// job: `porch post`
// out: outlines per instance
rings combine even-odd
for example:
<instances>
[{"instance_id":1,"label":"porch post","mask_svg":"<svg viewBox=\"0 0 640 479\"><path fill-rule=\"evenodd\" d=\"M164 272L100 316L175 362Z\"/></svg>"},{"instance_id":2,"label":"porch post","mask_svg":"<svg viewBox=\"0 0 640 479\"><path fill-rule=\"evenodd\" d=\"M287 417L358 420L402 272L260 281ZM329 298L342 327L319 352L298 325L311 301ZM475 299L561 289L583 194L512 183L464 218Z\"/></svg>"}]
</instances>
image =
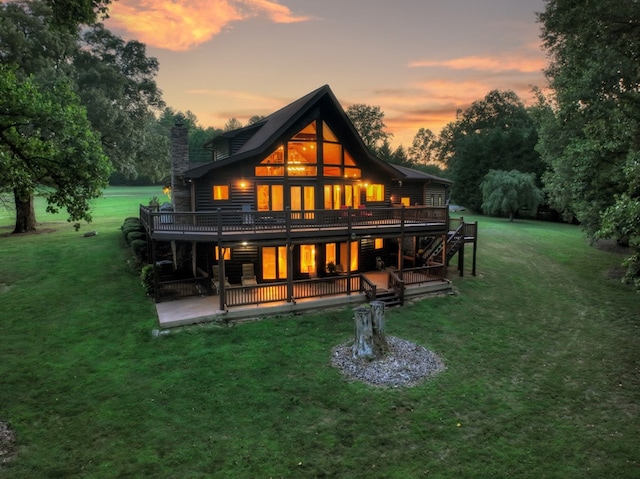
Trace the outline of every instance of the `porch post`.
<instances>
[{"instance_id":1,"label":"porch post","mask_svg":"<svg viewBox=\"0 0 640 479\"><path fill-rule=\"evenodd\" d=\"M296 304L295 303L293 284L293 273L294 269L293 262L293 252L294 246L288 238L287 243L287 302Z\"/></svg>"},{"instance_id":2,"label":"porch post","mask_svg":"<svg viewBox=\"0 0 640 479\"><path fill-rule=\"evenodd\" d=\"M225 262L224 258L225 250L219 243L218 248L219 256L219 262L218 266L219 270L219 301L219 311L226 311L226 301L225 303L226 295L226 285Z\"/></svg>"}]
</instances>

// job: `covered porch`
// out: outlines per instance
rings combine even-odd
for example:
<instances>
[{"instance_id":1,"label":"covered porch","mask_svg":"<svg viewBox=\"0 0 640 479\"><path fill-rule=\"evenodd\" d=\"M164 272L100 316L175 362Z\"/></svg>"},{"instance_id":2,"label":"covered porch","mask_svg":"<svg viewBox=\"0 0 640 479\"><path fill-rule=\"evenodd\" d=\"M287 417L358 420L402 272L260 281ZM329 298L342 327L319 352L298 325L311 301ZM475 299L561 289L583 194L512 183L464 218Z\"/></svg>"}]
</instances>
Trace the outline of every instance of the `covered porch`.
<instances>
[{"instance_id":1,"label":"covered porch","mask_svg":"<svg viewBox=\"0 0 640 479\"><path fill-rule=\"evenodd\" d=\"M209 294L203 290L202 295L171 301L157 303L156 307L160 328L169 328L207 322L216 322L227 323L242 320L317 310L321 308L340 307L360 304L377 299L386 299L392 304L402 304L406 298L429 294L450 292L452 288L451 282L444 278L444 265L405 269L402 280L394 270L374 271L333 278L320 278L293 282L293 301L287 301L287 283L275 283L246 286L232 285L224 290L226 301L222 301L218 294ZM226 304L225 309L221 308L221 304Z\"/></svg>"}]
</instances>

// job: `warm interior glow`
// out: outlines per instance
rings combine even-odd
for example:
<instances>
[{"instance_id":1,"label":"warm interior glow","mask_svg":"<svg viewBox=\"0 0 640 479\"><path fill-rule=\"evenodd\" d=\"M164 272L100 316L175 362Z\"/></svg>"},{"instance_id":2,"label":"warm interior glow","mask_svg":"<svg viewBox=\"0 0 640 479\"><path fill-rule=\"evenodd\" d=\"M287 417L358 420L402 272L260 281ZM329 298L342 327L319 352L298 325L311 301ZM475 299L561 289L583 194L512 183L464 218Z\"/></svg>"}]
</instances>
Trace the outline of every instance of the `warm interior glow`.
<instances>
[{"instance_id":1,"label":"warm interior glow","mask_svg":"<svg viewBox=\"0 0 640 479\"><path fill-rule=\"evenodd\" d=\"M287 275L287 246L280 246L278 247L262 247L262 278L265 280L286 279Z\"/></svg>"},{"instance_id":2,"label":"warm interior glow","mask_svg":"<svg viewBox=\"0 0 640 479\"><path fill-rule=\"evenodd\" d=\"M259 184L256 189L257 199L257 211L284 211L284 202L283 185L271 185Z\"/></svg>"},{"instance_id":3,"label":"warm interior glow","mask_svg":"<svg viewBox=\"0 0 640 479\"><path fill-rule=\"evenodd\" d=\"M223 248L224 253L223 255L223 259L226 260L231 260L231 248ZM215 260L218 261L220 260L220 248L217 246L215 246L214 249Z\"/></svg>"},{"instance_id":4,"label":"warm interior glow","mask_svg":"<svg viewBox=\"0 0 640 479\"><path fill-rule=\"evenodd\" d=\"M213 188L213 199L216 200L228 200L229 198L229 186L227 185L214 185Z\"/></svg>"},{"instance_id":5,"label":"warm interior glow","mask_svg":"<svg viewBox=\"0 0 640 479\"><path fill-rule=\"evenodd\" d=\"M300 245L300 273L315 273L316 269L315 256L315 245Z\"/></svg>"},{"instance_id":6,"label":"warm interior glow","mask_svg":"<svg viewBox=\"0 0 640 479\"><path fill-rule=\"evenodd\" d=\"M366 186L366 201L384 201L384 185L380 184L371 184Z\"/></svg>"}]
</instances>

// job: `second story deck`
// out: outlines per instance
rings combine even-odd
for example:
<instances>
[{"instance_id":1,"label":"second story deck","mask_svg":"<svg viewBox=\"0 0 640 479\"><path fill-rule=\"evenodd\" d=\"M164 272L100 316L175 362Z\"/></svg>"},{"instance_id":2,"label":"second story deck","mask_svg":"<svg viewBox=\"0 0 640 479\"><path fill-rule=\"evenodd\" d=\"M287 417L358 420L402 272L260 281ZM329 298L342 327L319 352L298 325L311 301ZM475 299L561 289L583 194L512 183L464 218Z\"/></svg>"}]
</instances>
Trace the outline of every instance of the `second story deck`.
<instances>
[{"instance_id":1,"label":"second story deck","mask_svg":"<svg viewBox=\"0 0 640 479\"><path fill-rule=\"evenodd\" d=\"M151 239L163 241L179 240L229 243L244 241L250 236L254 240L268 241L299 240L307 239L311 237L329 239L333 237L372 235L389 237L407 234L416 235L446 234L449 228L448 207L399 207L344 209L337 210L275 211L234 211L220 210L204 212L186 212L154 211L147 207L140 205L140 219Z\"/></svg>"}]
</instances>

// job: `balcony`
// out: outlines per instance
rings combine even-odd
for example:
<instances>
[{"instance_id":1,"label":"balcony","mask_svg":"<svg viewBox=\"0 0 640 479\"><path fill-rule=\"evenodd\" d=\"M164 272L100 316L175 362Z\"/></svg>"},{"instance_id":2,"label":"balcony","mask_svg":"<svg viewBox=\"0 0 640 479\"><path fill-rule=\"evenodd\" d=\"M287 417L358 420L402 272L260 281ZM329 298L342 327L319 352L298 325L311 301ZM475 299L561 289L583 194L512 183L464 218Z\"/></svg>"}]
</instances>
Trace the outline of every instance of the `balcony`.
<instances>
[{"instance_id":1,"label":"balcony","mask_svg":"<svg viewBox=\"0 0 640 479\"><path fill-rule=\"evenodd\" d=\"M202 212L158 212L140 205L140 219L151 239L163 241L181 240L188 241L205 241L229 243L246 240L249 234L255 240L305 239L310 237L327 239L355 235L361 236L371 234L379 236L443 234L447 232L449 220L447 207L420 207L349 208L337 210L277 211L235 211L221 210Z\"/></svg>"}]
</instances>

